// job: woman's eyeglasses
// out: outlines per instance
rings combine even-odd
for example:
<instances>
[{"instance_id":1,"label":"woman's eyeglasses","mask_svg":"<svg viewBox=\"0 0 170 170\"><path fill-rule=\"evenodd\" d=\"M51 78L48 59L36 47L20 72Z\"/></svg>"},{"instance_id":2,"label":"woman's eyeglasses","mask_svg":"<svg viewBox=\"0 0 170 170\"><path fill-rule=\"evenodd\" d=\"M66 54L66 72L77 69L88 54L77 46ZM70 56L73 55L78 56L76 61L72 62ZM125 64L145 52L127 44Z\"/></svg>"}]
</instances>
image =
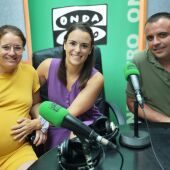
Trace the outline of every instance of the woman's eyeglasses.
<instances>
[{"instance_id":1,"label":"woman's eyeglasses","mask_svg":"<svg viewBox=\"0 0 170 170\"><path fill-rule=\"evenodd\" d=\"M12 46L14 45L2 45L0 46L4 51L9 52L11 51L11 48L13 48L14 52L18 54L22 53L24 49L23 46L17 45Z\"/></svg>"}]
</instances>

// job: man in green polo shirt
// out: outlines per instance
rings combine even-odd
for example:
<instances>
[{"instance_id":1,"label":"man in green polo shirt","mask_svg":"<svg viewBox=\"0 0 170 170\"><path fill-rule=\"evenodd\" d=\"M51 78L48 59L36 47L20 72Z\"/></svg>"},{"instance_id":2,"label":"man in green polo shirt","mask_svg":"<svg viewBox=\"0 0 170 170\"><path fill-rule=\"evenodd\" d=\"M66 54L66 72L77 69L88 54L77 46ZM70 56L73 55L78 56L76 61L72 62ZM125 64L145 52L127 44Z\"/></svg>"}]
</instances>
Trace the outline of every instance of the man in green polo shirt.
<instances>
[{"instance_id":1,"label":"man in green polo shirt","mask_svg":"<svg viewBox=\"0 0 170 170\"><path fill-rule=\"evenodd\" d=\"M142 95L145 101L144 108L146 114L146 118L150 121L155 122L170 122L170 13L164 12L160 12L162 13L157 13L151 16L147 21L145 27L145 31L147 42L148 47L145 51L141 52L134 56L133 61L136 65L139 70L140 74L140 79ZM134 92L129 83L126 90L127 98L127 104L130 111L134 113ZM140 118L145 118L144 112L139 107L138 112Z\"/></svg>"}]
</instances>

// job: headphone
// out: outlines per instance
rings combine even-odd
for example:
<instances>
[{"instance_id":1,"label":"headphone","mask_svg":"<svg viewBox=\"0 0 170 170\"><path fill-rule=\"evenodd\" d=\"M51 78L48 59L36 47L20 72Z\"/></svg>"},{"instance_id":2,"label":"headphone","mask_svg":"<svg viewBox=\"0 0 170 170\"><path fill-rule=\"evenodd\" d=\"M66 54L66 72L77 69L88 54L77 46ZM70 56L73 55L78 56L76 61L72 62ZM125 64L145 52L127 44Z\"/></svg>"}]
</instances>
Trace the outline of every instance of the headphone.
<instances>
[{"instance_id":1,"label":"headphone","mask_svg":"<svg viewBox=\"0 0 170 170\"><path fill-rule=\"evenodd\" d=\"M58 150L59 164L62 169L69 170L71 169L78 170L82 168L84 168L84 170L88 170L87 166L86 161L82 147L82 144L78 137L71 139L67 139L62 143L58 146ZM115 126L113 122L110 122L106 116L102 116L98 118L89 126L95 131L95 132L112 142L116 143L116 137L118 134L119 130L117 126ZM91 141L88 146L91 152L92 159L94 167L95 166L97 166L104 154L103 147L99 144L97 142Z\"/></svg>"},{"instance_id":2,"label":"headphone","mask_svg":"<svg viewBox=\"0 0 170 170\"><path fill-rule=\"evenodd\" d=\"M89 169L87 165L86 161L82 147L82 143L80 141L78 137L74 137L76 138L64 140L64 142L59 145L58 148L58 155L60 168L64 169L65 170L71 170L69 169L77 170L82 169L87 170ZM88 149L90 149L92 160L94 167L96 167L100 161L104 154L103 149L100 144L96 143L89 143L88 145Z\"/></svg>"},{"instance_id":3,"label":"headphone","mask_svg":"<svg viewBox=\"0 0 170 170\"><path fill-rule=\"evenodd\" d=\"M92 125L89 126L93 129L94 129L94 131L103 137L109 140L110 141L115 143L116 141L116 136L118 135L119 129L113 122L110 122L106 116L101 116L95 120Z\"/></svg>"}]
</instances>

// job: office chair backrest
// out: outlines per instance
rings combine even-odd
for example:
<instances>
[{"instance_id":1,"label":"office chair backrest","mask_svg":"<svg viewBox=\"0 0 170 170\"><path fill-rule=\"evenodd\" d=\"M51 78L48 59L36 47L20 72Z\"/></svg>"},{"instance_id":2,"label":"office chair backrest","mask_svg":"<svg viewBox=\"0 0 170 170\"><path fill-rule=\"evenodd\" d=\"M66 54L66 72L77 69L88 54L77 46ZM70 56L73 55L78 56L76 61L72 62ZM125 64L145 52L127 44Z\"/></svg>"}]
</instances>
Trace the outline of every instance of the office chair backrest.
<instances>
[{"instance_id":1,"label":"office chair backrest","mask_svg":"<svg viewBox=\"0 0 170 170\"><path fill-rule=\"evenodd\" d=\"M42 61L48 58L61 58L62 56L63 48L64 47L60 46L58 47L57 47L41 50L33 53L32 61L33 63L33 67L36 68L37 68ZM103 74L102 67L101 52L99 47L95 46L94 47L93 53L94 57L94 67L99 71ZM105 113L105 101L104 103L105 98L104 89L103 89L97 99L96 104L96 105L99 109L101 113ZM40 92L43 102L45 100L48 100L47 88L47 84L45 84L45 85L41 87ZM107 114L104 115L108 116Z\"/></svg>"},{"instance_id":2,"label":"office chair backrest","mask_svg":"<svg viewBox=\"0 0 170 170\"><path fill-rule=\"evenodd\" d=\"M37 68L42 61L48 58L60 58L62 57L63 47L64 46L60 46L58 47L57 47L41 50L33 53L32 62L33 60L33 67L36 68ZM103 73L102 68L101 53L100 48L96 46L94 46L93 54L94 56L95 61L95 65L94 65L96 69L100 71L102 73Z\"/></svg>"}]
</instances>

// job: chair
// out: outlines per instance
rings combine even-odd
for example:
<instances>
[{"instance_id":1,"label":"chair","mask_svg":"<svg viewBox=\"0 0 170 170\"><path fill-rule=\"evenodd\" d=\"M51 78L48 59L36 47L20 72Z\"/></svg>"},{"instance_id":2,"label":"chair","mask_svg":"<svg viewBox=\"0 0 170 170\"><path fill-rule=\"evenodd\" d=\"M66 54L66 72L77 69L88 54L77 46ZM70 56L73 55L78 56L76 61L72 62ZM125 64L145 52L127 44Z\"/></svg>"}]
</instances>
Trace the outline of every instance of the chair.
<instances>
[{"instance_id":1,"label":"chair","mask_svg":"<svg viewBox=\"0 0 170 170\"><path fill-rule=\"evenodd\" d=\"M120 125L125 124L125 119L123 114L121 111L115 104L107 102L105 99L105 98L104 87L97 99L96 103L95 103L96 105L99 109L101 113L102 113L109 118L109 114L112 113L114 116L115 120L115 124ZM33 67L36 69L41 62L47 58L61 58L62 56L63 47L62 46L58 46L60 47L57 47L41 50L33 53L32 61L33 63ZM100 48L96 46L95 46L93 51L94 51L93 55L95 56L94 59L95 59L94 64L95 62L95 68L101 72L103 74L102 68L101 53ZM47 89L47 84L41 87L40 92L43 101L46 100L48 100Z\"/></svg>"}]
</instances>

